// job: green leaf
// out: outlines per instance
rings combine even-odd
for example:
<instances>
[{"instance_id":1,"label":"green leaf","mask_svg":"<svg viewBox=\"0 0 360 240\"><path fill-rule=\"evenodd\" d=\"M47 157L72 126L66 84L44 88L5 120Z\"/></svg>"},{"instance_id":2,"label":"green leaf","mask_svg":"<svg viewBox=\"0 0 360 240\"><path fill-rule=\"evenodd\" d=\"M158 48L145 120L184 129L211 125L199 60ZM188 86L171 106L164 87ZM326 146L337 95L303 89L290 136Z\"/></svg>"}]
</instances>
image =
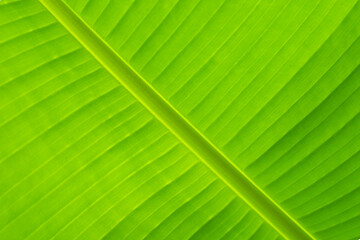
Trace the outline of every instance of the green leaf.
<instances>
[{"instance_id":1,"label":"green leaf","mask_svg":"<svg viewBox=\"0 0 360 240\"><path fill-rule=\"evenodd\" d=\"M360 89L360 3L355 0L252 1L158 0L23 0L25 1L0 1L0 239L282 239L358 239L360 235Z\"/></svg>"}]
</instances>

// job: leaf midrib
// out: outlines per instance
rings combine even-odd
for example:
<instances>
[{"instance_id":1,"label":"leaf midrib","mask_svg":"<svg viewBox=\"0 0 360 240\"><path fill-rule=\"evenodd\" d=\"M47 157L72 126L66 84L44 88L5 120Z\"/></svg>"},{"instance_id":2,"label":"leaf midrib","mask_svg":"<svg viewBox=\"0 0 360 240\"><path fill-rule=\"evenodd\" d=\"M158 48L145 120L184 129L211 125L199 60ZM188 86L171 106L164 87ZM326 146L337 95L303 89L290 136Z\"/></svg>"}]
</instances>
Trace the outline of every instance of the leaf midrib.
<instances>
[{"instance_id":1,"label":"leaf midrib","mask_svg":"<svg viewBox=\"0 0 360 240\"><path fill-rule=\"evenodd\" d=\"M267 195L238 168L215 146L203 135L168 102L154 89L130 66L98 35L68 6L61 0L40 0L47 10L55 16L55 17L102 65L106 69L140 102L164 125L185 145L201 160L225 183L251 207L260 215L283 236L288 239L315 239L310 234Z\"/></svg>"}]
</instances>

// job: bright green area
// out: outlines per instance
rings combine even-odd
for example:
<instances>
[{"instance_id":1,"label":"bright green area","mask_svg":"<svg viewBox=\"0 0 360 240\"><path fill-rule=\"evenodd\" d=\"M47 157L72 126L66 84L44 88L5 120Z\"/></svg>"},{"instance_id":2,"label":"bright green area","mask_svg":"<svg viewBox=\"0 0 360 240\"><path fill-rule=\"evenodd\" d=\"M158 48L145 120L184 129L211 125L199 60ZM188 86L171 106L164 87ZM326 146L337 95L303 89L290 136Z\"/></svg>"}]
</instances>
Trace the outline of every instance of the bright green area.
<instances>
[{"instance_id":1,"label":"bright green area","mask_svg":"<svg viewBox=\"0 0 360 240\"><path fill-rule=\"evenodd\" d=\"M287 0L273 1L269 0L249 1L150 1L122 1L123 9L115 10L116 1L76 0L65 1L150 84L188 120L275 201L315 237L321 239L358 239L360 235L360 154L360 120L359 116L360 108L360 40L360 3L355 0L311 0L295 1Z\"/></svg>"},{"instance_id":2,"label":"bright green area","mask_svg":"<svg viewBox=\"0 0 360 240\"><path fill-rule=\"evenodd\" d=\"M236 238L247 239L280 239L279 235L239 198L188 150L115 80L55 19L38 1L20 1L0 6L0 30L1 34L0 53L1 58L0 103L0 239L99 239L110 233L115 234L117 239L200 239L232 239Z\"/></svg>"},{"instance_id":3,"label":"bright green area","mask_svg":"<svg viewBox=\"0 0 360 240\"><path fill-rule=\"evenodd\" d=\"M53 236L59 239L88 238L140 239L144 238L197 239L274 239L279 237L270 225L289 238L300 238L303 228L318 239L358 239L360 235L360 67L360 4L355 0L251 1L165 0L65 0L82 19L129 64L124 63L76 19L73 26L64 9L62 18L72 28L79 27L80 31L68 33L36 0L0 2L0 237L8 239L47 239ZM229 189L240 195L271 224L266 223ZM77 38L103 65L104 69L71 35ZM115 76L140 102L134 99L111 75ZM194 153L209 166L216 176L195 157ZM135 69L143 78L137 78L131 68ZM176 139L163 124L181 140ZM291 217L287 217L280 208L284 209ZM149 109L153 116L142 105Z\"/></svg>"},{"instance_id":4,"label":"bright green area","mask_svg":"<svg viewBox=\"0 0 360 240\"><path fill-rule=\"evenodd\" d=\"M172 132L208 166L251 206L285 237L291 239L310 239L313 238L273 202L245 176L220 152L199 133L163 99L138 75L107 45L87 26L61 1L53 0L40 0L44 5L83 45L106 69L110 72L151 112Z\"/></svg>"}]
</instances>

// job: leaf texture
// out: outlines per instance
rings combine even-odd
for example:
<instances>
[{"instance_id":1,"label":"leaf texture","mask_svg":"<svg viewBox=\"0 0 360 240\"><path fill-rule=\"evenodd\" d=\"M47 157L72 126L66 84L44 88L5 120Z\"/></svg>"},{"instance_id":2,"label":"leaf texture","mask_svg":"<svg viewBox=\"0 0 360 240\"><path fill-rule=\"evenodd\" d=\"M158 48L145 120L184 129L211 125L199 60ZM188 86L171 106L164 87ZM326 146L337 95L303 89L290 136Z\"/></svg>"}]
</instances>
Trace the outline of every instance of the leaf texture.
<instances>
[{"instance_id":1,"label":"leaf texture","mask_svg":"<svg viewBox=\"0 0 360 240\"><path fill-rule=\"evenodd\" d=\"M154 0L65 0L69 7L132 69L139 73L144 81L193 128L245 176L297 224L316 239L358 239L360 235L359 175L360 121L359 63L360 3L354 0L281 1L261 0L256 1ZM226 179L228 173L204 165L198 160L209 161L194 149L199 143L187 144L173 136L177 123L167 125L150 107L135 95L136 99L113 77L114 73L102 65L76 40L77 36L67 31L38 1L29 0L0 3L0 142L0 237L6 239L102 239L281 239L274 219L265 216L260 208L254 207L260 216L242 201ZM250 192L244 192L243 197L247 202ZM279 231L286 239L291 237Z\"/></svg>"},{"instance_id":2,"label":"leaf texture","mask_svg":"<svg viewBox=\"0 0 360 240\"><path fill-rule=\"evenodd\" d=\"M1 44L1 141L1 196L0 239L83 239L114 238L118 239L205 238L212 236L218 238L254 238L265 237L271 239L279 238L278 234L244 203L155 119L108 73L76 41L37 1L23 1L1 6L1 22L3 37Z\"/></svg>"}]
</instances>

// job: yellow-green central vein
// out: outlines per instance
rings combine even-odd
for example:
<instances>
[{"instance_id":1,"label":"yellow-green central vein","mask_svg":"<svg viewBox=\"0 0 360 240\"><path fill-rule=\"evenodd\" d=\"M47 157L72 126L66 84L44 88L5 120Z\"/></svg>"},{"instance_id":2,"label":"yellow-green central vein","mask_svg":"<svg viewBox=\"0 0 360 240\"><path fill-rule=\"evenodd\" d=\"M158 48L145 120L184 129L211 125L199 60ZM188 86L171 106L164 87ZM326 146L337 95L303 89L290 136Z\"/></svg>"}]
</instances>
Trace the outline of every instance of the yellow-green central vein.
<instances>
[{"instance_id":1,"label":"yellow-green central vein","mask_svg":"<svg viewBox=\"0 0 360 240\"><path fill-rule=\"evenodd\" d=\"M288 239L314 239L311 235L268 196L238 168L218 149L204 136L195 128L134 70L105 42L75 13L66 4L60 0L39 0L58 20L100 63L160 121L175 135L215 173L220 178L249 205L260 215L283 236Z\"/></svg>"}]
</instances>

